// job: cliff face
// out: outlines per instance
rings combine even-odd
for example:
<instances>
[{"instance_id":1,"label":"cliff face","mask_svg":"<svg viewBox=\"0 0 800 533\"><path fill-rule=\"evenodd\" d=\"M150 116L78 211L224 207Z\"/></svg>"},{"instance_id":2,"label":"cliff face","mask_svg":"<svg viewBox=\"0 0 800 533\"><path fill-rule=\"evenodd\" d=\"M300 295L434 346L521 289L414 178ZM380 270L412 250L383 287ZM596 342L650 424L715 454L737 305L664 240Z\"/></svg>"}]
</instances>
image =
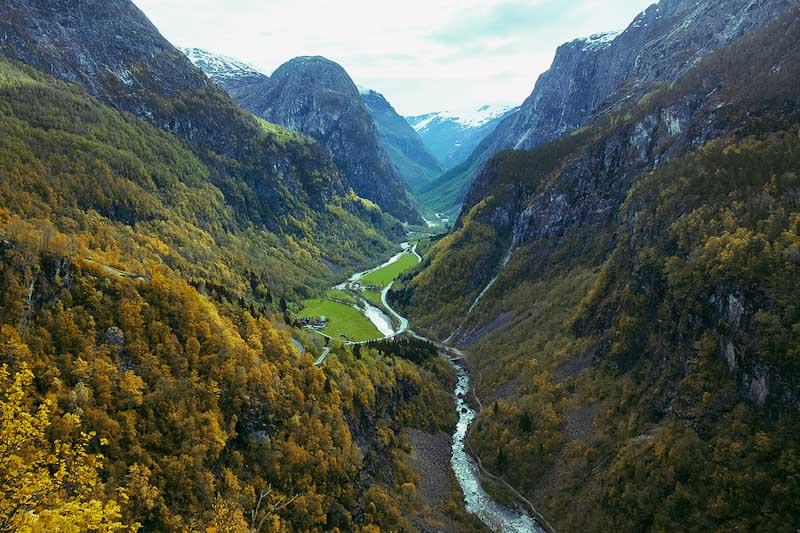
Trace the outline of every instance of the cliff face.
<instances>
[{"instance_id":1,"label":"cliff face","mask_svg":"<svg viewBox=\"0 0 800 533\"><path fill-rule=\"evenodd\" d=\"M302 218L307 207L320 211L335 196L347 193L346 183L321 146L303 140L276 136L245 114L178 50L165 40L139 9L130 0L45 1L11 0L0 5L0 54L31 65L64 81L80 83L95 97L118 110L129 112L183 139L213 169L212 180L226 194L226 199L242 217L277 228L281 218L290 212Z\"/></svg>"},{"instance_id":2,"label":"cliff face","mask_svg":"<svg viewBox=\"0 0 800 533\"><path fill-rule=\"evenodd\" d=\"M0 48L5 55L34 66L65 81L81 83L95 96L106 97L124 85L129 96L152 90L166 97L174 97L181 91L191 91L210 88L210 81L163 37L132 2L121 0L102 1L92 0L77 2L66 0L34 1L29 0L9 0L0 5L2 36ZM132 100L121 106L132 112L139 110Z\"/></svg>"},{"instance_id":3,"label":"cliff face","mask_svg":"<svg viewBox=\"0 0 800 533\"><path fill-rule=\"evenodd\" d=\"M399 284L392 296L422 330L462 345L479 380L476 391L485 407L470 438L474 451L522 491L560 531L643 531L658 527L680 529L687 519L720 529L758 523L774 502L791 506L768 527L779 530L786 516L797 516L796 493L778 501L753 482L753 471L776 483L786 475L780 468L766 470L755 441L768 437L779 450L798 450L800 441L778 418L797 422L800 341L796 334L800 311L797 278L800 261L799 200L800 144L797 127L800 116L800 11L794 8L687 69L673 84L655 90L622 109L604 108L582 129L528 150L506 150L489 159L474 182L454 232L435 244L422 271ZM663 447L680 456L678 437L690 450L678 491L672 478L661 486L657 480L673 471L674 463L647 463ZM721 480L740 491L725 504L733 512L723 517L712 510ZM713 460L732 443L748 442L737 463ZM692 502L679 511L663 504L682 495ZM752 13L770 9L769 3L753 3ZM738 506L744 497L754 505L748 509ZM504 461L493 461L502 448ZM655 496L636 500L643 491Z\"/></svg>"},{"instance_id":4,"label":"cliff face","mask_svg":"<svg viewBox=\"0 0 800 533\"><path fill-rule=\"evenodd\" d=\"M380 140L387 152L392 162L411 189L415 190L439 176L444 170L443 166L427 148L418 134L403 117L399 115L383 95L371 90L361 92L361 96L377 127Z\"/></svg>"},{"instance_id":5,"label":"cliff face","mask_svg":"<svg viewBox=\"0 0 800 533\"><path fill-rule=\"evenodd\" d=\"M441 178L435 185L442 189L460 189L459 199L463 199L470 184L486 160L504 149L529 149L558 138L581 127L609 110L626 106L659 85L672 83L710 53L729 44L798 3L793 0L760 1L744 0L662 0L639 15L627 29L620 33L600 34L566 43L558 49L551 68L540 76L533 91L517 113L507 118L475 150L466 162Z\"/></svg>"},{"instance_id":6,"label":"cliff face","mask_svg":"<svg viewBox=\"0 0 800 533\"><path fill-rule=\"evenodd\" d=\"M500 126L488 145L486 153L490 155L504 149L528 149L561 136L582 126L592 115L620 105L647 92L657 83L672 83L708 54L729 44L743 35L771 20L790 5L789 1L754 2L750 0L708 0L699 2L686 0L664 0L646 10L622 33L602 34L568 43L559 47L552 67L540 77L533 92L523 105L519 113Z\"/></svg>"},{"instance_id":7,"label":"cliff face","mask_svg":"<svg viewBox=\"0 0 800 533\"><path fill-rule=\"evenodd\" d=\"M421 222L403 181L380 142L377 128L356 86L342 67L332 61L319 57L302 57L291 60L277 69L270 78L237 90L234 95L238 103L261 118L314 137L327 148L357 194L374 202L388 212L405 221Z\"/></svg>"},{"instance_id":8,"label":"cliff face","mask_svg":"<svg viewBox=\"0 0 800 533\"><path fill-rule=\"evenodd\" d=\"M581 263L596 268L610 258L622 242L629 243L627 232L643 223L644 213L656 220L656 199L643 200L635 195L638 180L651 173L658 172L719 139L768 134L790 128L797 115L797 95L790 80L797 60L797 49L777 29L770 32L739 43L708 61L697 64L670 89L657 91L622 112L609 112L584 130L528 151L504 151L488 162L470 190L453 234L439 250L431 270L419 276L419 297L424 298L428 285L437 285L438 269L446 270L448 261L459 262L464 249L475 245L474 234L490 230L490 244L484 243L473 264L482 265L456 281L448 280L452 295L440 299L461 301L465 310L498 269L501 277L487 296L485 310L480 305L453 338L465 344L477 342L485 332L481 328L494 318L490 300L501 298L519 283L547 278L557 269ZM712 295L707 311L730 323L724 304L737 289L728 286L728 292ZM650 234L637 236L641 250L666 238L674 219L652 229ZM459 326L461 313L448 312L452 319L435 322L440 335ZM755 401L764 402L760 387L747 380L744 390ZM690 209L693 201L718 201L714 196L686 198L675 217ZM506 269L500 261L508 249L524 263ZM787 14L783 28L797 29L794 19ZM587 321L602 329L609 325L596 317ZM729 358L732 368L737 365L735 358ZM633 268L623 262L618 268ZM750 309L751 318L758 311Z\"/></svg>"}]
</instances>

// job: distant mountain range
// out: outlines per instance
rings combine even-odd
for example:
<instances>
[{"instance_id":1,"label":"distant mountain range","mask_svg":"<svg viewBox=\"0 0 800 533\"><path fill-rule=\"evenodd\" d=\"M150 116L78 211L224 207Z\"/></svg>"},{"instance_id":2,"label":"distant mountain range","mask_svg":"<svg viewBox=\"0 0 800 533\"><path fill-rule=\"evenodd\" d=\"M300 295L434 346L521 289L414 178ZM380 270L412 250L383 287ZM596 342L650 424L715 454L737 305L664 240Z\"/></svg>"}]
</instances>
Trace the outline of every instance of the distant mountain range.
<instances>
[{"instance_id":1,"label":"distant mountain range","mask_svg":"<svg viewBox=\"0 0 800 533\"><path fill-rule=\"evenodd\" d=\"M183 48L184 54L239 103L261 117L311 135L328 147L340 167L354 182L355 192L374 201L400 218L407 219L413 218L410 199L400 200L401 206L388 206L398 201L393 196L406 196L402 190L406 185L414 191L431 182L447 170L430 152L414 130L380 93L357 86L341 66L324 58L297 58L280 67L272 78L240 60L198 48ZM282 96L297 96L303 91L316 91L316 104L325 101L324 112L318 114L319 123L311 124L298 115L310 112L315 103L284 117L274 103L277 93L269 89L277 84L274 77L278 74L301 78L305 81L293 87L293 93ZM341 118L348 120L349 126L342 128ZM376 180L366 177L364 173L372 173ZM358 151L351 151L348 147L359 146ZM290 105L286 99L283 104Z\"/></svg>"},{"instance_id":2,"label":"distant mountain range","mask_svg":"<svg viewBox=\"0 0 800 533\"><path fill-rule=\"evenodd\" d=\"M403 117L399 115L383 95L373 90L360 88L362 98L374 120L377 126L381 141L393 163L414 192L439 177L446 169L437 157L432 153L418 134Z\"/></svg>"},{"instance_id":3,"label":"distant mountain range","mask_svg":"<svg viewBox=\"0 0 800 533\"><path fill-rule=\"evenodd\" d=\"M517 108L505 105L485 105L477 109L462 112L442 111L406 117L408 122L420 136L427 147L442 163L448 170L464 161L484 138L493 131L504 118L515 112Z\"/></svg>"}]
</instances>

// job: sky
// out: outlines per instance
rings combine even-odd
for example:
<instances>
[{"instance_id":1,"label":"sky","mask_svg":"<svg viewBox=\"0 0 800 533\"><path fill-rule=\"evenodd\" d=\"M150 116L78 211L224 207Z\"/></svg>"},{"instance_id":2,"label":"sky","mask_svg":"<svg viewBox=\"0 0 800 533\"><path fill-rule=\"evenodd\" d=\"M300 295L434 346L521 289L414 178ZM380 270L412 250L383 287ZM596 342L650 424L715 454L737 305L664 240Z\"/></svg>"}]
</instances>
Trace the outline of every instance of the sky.
<instances>
[{"instance_id":1,"label":"sky","mask_svg":"<svg viewBox=\"0 0 800 533\"><path fill-rule=\"evenodd\" d=\"M202 48L242 60L269 74L290 58L305 55L322 55L342 65L358 85L382 92L399 113L407 116L445 110L470 110L486 104L519 105L531 92L538 76L550 66L557 46L572 39L606 31L622 29L655 0L405 0L401 2L353 0L133 0L167 38L176 46Z\"/></svg>"}]
</instances>

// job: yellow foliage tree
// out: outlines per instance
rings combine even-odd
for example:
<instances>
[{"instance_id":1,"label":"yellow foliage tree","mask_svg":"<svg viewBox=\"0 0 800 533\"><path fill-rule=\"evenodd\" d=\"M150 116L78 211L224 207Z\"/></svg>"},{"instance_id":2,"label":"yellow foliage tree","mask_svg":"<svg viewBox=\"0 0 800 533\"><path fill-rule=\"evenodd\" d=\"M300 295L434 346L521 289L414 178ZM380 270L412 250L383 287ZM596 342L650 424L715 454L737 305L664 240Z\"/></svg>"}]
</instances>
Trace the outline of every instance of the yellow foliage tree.
<instances>
[{"instance_id":1,"label":"yellow foliage tree","mask_svg":"<svg viewBox=\"0 0 800 533\"><path fill-rule=\"evenodd\" d=\"M5 364L0 371L0 531L36 532L41 531L56 531L69 532L98 531L102 532L133 529L119 522L121 515L119 504L113 500L104 503L91 497L99 481L98 472L101 467L102 456L87 453L86 448L95 433L82 433L79 441L73 444L59 441L50 444L45 433L50 424L50 403L45 402L31 412L26 391L32 386L34 375L25 364L12 379ZM68 415L72 424L79 424L78 416Z\"/></svg>"}]
</instances>

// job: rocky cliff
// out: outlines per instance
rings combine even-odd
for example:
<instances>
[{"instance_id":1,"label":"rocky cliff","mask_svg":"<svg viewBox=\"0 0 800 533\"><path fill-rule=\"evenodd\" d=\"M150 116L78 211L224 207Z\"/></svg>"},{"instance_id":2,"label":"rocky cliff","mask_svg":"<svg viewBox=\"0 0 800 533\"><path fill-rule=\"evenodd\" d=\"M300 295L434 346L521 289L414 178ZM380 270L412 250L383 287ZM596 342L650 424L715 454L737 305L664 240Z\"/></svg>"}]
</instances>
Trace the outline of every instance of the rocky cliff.
<instances>
[{"instance_id":1,"label":"rocky cliff","mask_svg":"<svg viewBox=\"0 0 800 533\"><path fill-rule=\"evenodd\" d=\"M791 7L771 22L688 67L674 83L654 90L624 108L606 109L580 130L528 150L505 150L489 160L473 184L454 232L436 244L421 271L407 278L392 297L420 326L467 349L484 409L469 440L485 463L521 489L560 531L584 531L681 529L690 522L699 530L750 527L781 530L798 515L796 487L783 496L767 495L756 478L771 485L787 476L777 457L800 450L800 438L786 428L797 423L798 389L797 285L800 148L797 125L800 120L800 10ZM783 2L751 2L753 14L782 10ZM775 447L765 457L758 443L766 439ZM769 514L775 504L783 511Z\"/></svg>"},{"instance_id":2,"label":"rocky cliff","mask_svg":"<svg viewBox=\"0 0 800 533\"><path fill-rule=\"evenodd\" d=\"M244 113L178 50L167 41L130 0L45 1L11 0L0 4L0 54L31 65L62 80L81 84L95 97L121 111L130 112L183 139L215 170L212 179L241 216L276 228L286 213L301 215L308 206L318 211L335 196L347 193L347 185L321 146L279 138Z\"/></svg>"},{"instance_id":3,"label":"rocky cliff","mask_svg":"<svg viewBox=\"0 0 800 533\"><path fill-rule=\"evenodd\" d=\"M237 102L261 118L306 134L316 139L327 148L357 194L374 202L403 221L421 222L403 180L380 142L378 130L356 86L343 67L322 57L300 57L287 62L276 70L273 75L234 93Z\"/></svg>"},{"instance_id":4,"label":"rocky cliff","mask_svg":"<svg viewBox=\"0 0 800 533\"><path fill-rule=\"evenodd\" d=\"M727 45L770 20L796 2L792 0L766 1L740 0L663 0L641 13L625 31L600 34L567 43L558 48L551 68L540 76L531 94L522 105L519 112L505 119L488 138L477 147L468 160L431 185L440 190L460 191L455 200L463 199L470 184L485 161L498 152L507 149L529 149L573 131L610 109L628 105L660 84L671 84L711 52Z\"/></svg>"}]
</instances>

